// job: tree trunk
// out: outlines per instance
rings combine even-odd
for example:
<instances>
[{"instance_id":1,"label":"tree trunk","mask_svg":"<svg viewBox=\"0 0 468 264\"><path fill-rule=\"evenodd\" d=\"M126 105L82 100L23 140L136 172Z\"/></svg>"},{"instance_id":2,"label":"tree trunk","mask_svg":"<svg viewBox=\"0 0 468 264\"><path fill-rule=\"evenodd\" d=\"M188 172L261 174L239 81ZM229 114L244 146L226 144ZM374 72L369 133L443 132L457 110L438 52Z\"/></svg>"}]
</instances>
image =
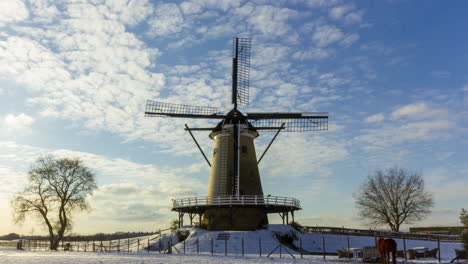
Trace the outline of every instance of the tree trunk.
<instances>
[{"instance_id":1,"label":"tree trunk","mask_svg":"<svg viewBox=\"0 0 468 264\"><path fill-rule=\"evenodd\" d=\"M58 239L54 239L51 243L50 246L50 250L58 250L58 246L60 241Z\"/></svg>"}]
</instances>

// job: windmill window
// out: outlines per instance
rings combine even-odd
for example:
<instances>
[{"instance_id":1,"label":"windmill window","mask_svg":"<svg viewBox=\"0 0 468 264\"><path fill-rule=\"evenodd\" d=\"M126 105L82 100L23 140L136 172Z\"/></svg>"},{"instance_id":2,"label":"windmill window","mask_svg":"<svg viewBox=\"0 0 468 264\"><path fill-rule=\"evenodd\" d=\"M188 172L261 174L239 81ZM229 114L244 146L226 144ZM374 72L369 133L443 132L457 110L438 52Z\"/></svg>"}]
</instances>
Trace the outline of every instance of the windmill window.
<instances>
[{"instance_id":1,"label":"windmill window","mask_svg":"<svg viewBox=\"0 0 468 264\"><path fill-rule=\"evenodd\" d=\"M217 152L217 148L214 148L213 155L214 156L215 156Z\"/></svg>"},{"instance_id":2,"label":"windmill window","mask_svg":"<svg viewBox=\"0 0 468 264\"><path fill-rule=\"evenodd\" d=\"M248 146L244 145L242 147L242 153L247 153L247 147Z\"/></svg>"}]
</instances>

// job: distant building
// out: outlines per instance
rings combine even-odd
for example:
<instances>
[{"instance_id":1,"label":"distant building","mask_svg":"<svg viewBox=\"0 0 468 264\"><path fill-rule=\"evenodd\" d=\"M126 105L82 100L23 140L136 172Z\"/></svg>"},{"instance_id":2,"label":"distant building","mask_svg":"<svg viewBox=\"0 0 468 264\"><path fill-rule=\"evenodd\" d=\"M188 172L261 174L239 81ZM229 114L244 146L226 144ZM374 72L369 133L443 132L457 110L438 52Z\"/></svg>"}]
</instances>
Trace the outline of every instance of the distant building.
<instances>
[{"instance_id":1,"label":"distant building","mask_svg":"<svg viewBox=\"0 0 468 264\"><path fill-rule=\"evenodd\" d=\"M409 233L422 233L435 234L456 235L460 235L463 229L468 229L468 228L463 226L450 226L444 227L438 226L440 227L410 227L409 231L411 232Z\"/></svg>"}]
</instances>

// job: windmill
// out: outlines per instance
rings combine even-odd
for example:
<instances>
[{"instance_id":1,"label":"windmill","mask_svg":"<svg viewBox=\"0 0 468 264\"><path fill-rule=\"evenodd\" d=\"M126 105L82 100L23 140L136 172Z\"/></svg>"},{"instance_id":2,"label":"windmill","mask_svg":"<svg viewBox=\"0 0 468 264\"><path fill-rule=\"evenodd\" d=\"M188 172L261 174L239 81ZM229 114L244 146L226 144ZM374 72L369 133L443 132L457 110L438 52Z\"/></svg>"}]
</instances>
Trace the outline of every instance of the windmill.
<instances>
[{"instance_id":1,"label":"windmill","mask_svg":"<svg viewBox=\"0 0 468 264\"><path fill-rule=\"evenodd\" d=\"M264 196L259 173L258 165L278 135L280 131L288 132L319 131L328 129L328 113L311 113L259 112L242 114L238 109L238 105L245 105L249 103L249 86L251 38L233 38L232 75L232 100L233 108L226 114L216 107L175 104L148 100L146 105L145 116L150 117L164 117L221 120L215 127L201 128L190 128L185 124L185 128L190 134L210 168L207 196L173 200L173 211L179 212L179 223L182 223L184 214L189 214L191 224L194 217L199 215L199 223L203 223L209 230L254 230L268 223L267 213L279 213L284 222L288 223L289 212L294 219L294 211L301 209L299 200L293 198L273 196ZM210 131L209 137L214 140L214 147L212 161L210 162L195 138L192 131ZM255 150L254 139L259 136L259 132L276 132L271 141L259 159L257 159Z\"/></svg>"}]
</instances>

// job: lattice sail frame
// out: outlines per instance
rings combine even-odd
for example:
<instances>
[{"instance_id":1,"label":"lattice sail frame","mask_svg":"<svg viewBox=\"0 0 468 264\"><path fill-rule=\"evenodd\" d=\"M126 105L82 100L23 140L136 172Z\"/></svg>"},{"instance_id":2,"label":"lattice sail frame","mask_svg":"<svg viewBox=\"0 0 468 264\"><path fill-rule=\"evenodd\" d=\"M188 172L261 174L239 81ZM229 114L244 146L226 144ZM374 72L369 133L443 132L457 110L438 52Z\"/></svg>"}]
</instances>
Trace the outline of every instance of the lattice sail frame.
<instances>
[{"instance_id":1,"label":"lattice sail frame","mask_svg":"<svg viewBox=\"0 0 468 264\"><path fill-rule=\"evenodd\" d=\"M145 111L145 116L150 117L173 117L204 118L216 118L220 119L225 117L224 115L220 114L221 110L215 107L203 106L195 106L180 104L176 104L147 100Z\"/></svg>"},{"instance_id":2,"label":"lattice sail frame","mask_svg":"<svg viewBox=\"0 0 468 264\"><path fill-rule=\"evenodd\" d=\"M237 69L232 69L237 71L236 85L237 89L236 100L238 105L245 105L249 103L249 93L250 65L251 43L251 38L237 38L233 40L238 42L233 44L233 57L237 58Z\"/></svg>"},{"instance_id":3,"label":"lattice sail frame","mask_svg":"<svg viewBox=\"0 0 468 264\"><path fill-rule=\"evenodd\" d=\"M247 113L247 118L250 122L255 128L264 132L273 132L278 131L284 122L284 129L281 131L288 132L315 131L319 131L328 130L328 113L321 112L319 113L250 113L252 114Z\"/></svg>"}]
</instances>

